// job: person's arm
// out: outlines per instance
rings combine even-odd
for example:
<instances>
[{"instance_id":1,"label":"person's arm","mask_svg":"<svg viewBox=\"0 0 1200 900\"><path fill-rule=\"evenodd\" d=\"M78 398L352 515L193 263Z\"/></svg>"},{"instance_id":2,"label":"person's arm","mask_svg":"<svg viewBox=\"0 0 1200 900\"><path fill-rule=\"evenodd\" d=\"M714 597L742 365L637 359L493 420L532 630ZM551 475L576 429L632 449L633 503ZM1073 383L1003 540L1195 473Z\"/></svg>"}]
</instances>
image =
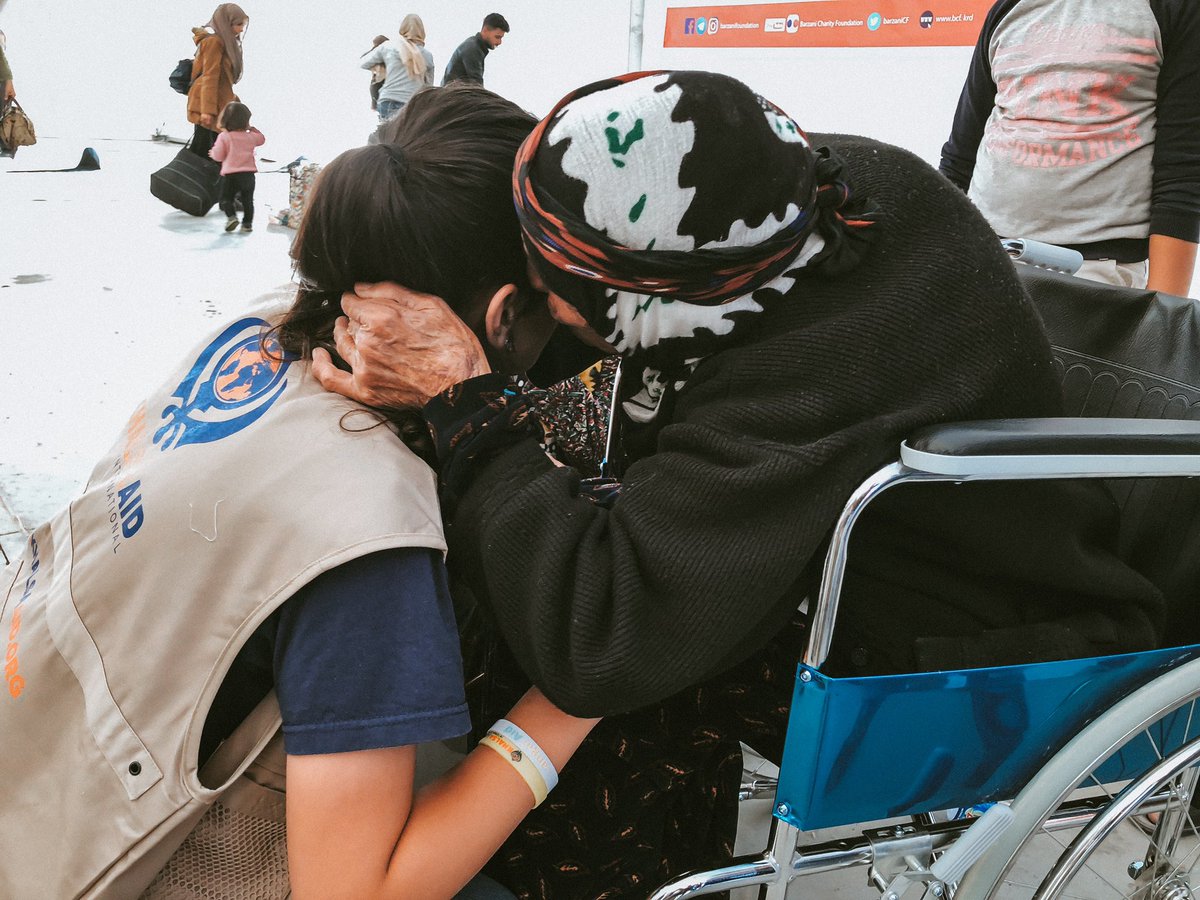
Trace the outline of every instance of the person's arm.
<instances>
[{"instance_id":1,"label":"person's arm","mask_svg":"<svg viewBox=\"0 0 1200 900\"><path fill-rule=\"evenodd\" d=\"M1147 286L1149 290L1160 291L1182 297L1188 297L1194 275L1198 244L1161 234L1151 234L1149 240L1149 268Z\"/></svg>"},{"instance_id":2,"label":"person's arm","mask_svg":"<svg viewBox=\"0 0 1200 900\"><path fill-rule=\"evenodd\" d=\"M254 137L253 146L262 146L265 142L265 136L255 126L250 126L249 131Z\"/></svg>"},{"instance_id":3,"label":"person's arm","mask_svg":"<svg viewBox=\"0 0 1200 900\"><path fill-rule=\"evenodd\" d=\"M426 61L426 68L423 77L423 83L428 86L433 86L435 77L434 72L434 60L432 54L424 50Z\"/></svg>"},{"instance_id":4,"label":"person's arm","mask_svg":"<svg viewBox=\"0 0 1200 900\"><path fill-rule=\"evenodd\" d=\"M1151 207L1148 288L1183 296L1188 294L1194 272L1197 242L1200 238L1200 106L1196 99L1200 94L1200 5L1186 0L1157 0L1151 5L1159 22L1163 43L1163 64L1158 79Z\"/></svg>"},{"instance_id":5,"label":"person's arm","mask_svg":"<svg viewBox=\"0 0 1200 900\"><path fill-rule=\"evenodd\" d=\"M414 746L336 754L287 757L287 821L289 865L293 894L297 898L361 898L385 896L420 896L424 898L451 898L481 868L535 804L532 792L517 770L489 748L479 746L447 774L413 796ZM558 710L534 688L510 712L507 717L540 745L559 771L597 721L570 717Z\"/></svg>"},{"instance_id":6,"label":"person's arm","mask_svg":"<svg viewBox=\"0 0 1200 900\"><path fill-rule=\"evenodd\" d=\"M461 734L469 728L455 618L439 550L411 547L377 551L325 572L286 601L269 625L271 669L282 715L288 775L287 807L290 874L296 898L406 896L451 897L485 862L534 802L534 792L512 766L489 747L476 748L462 765L413 797L415 745ZM560 769L593 724L563 715L534 690L513 709L509 717L533 737ZM454 855L439 852L454 845Z\"/></svg>"},{"instance_id":7,"label":"person's arm","mask_svg":"<svg viewBox=\"0 0 1200 900\"><path fill-rule=\"evenodd\" d=\"M221 131L217 137L209 151L209 157L218 162L223 162L226 158L228 154L230 145L230 139L227 131Z\"/></svg>"},{"instance_id":8,"label":"person's arm","mask_svg":"<svg viewBox=\"0 0 1200 900\"><path fill-rule=\"evenodd\" d=\"M386 61L383 55L383 48L386 44L380 44L379 46L370 51L361 58L361 68L369 70L378 65L382 65L386 67Z\"/></svg>"},{"instance_id":9,"label":"person's arm","mask_svg":"<svg viewBox=\"0 0 1200 900\"><path fill-rule=\"evenodd\" d=\"M989 46L993 32L1002 17L1014 4L1014 0L1000 0L988 13L975 46L968 71L955 113L949 138L942 149L939 171L965 192L969 189L980 143L995 103L996 85L991 72Z\"/></svg>"}]
</instances>

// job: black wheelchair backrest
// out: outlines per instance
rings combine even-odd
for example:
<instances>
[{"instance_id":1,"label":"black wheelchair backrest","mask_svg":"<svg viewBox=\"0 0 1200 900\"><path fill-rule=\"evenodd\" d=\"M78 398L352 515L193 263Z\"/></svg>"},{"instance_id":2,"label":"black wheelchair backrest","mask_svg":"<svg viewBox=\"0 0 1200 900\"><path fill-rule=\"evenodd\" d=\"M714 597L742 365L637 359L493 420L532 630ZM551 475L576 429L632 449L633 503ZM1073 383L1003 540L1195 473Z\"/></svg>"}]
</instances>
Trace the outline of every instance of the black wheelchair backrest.
<instances>
[{"instance_id":1,"label":"black wheelchair backrest","mask_svg":"<svg viewBox=\"0 0 1200 900\"><path fill-rule=\"evenodd\" d=\"M1200 310L1194 300L1150 291L1114 287L1018 265L1022 279L1043 321L1063 388L1064 414L1074 416L1200 420ZM1200 479L1142 479L1114 482L1109 486L1121 507L1121 552L1125 559L1161 588L1168 600L1168 639L1181 644L1200 640Z\"/></svg>"}]
</instances>

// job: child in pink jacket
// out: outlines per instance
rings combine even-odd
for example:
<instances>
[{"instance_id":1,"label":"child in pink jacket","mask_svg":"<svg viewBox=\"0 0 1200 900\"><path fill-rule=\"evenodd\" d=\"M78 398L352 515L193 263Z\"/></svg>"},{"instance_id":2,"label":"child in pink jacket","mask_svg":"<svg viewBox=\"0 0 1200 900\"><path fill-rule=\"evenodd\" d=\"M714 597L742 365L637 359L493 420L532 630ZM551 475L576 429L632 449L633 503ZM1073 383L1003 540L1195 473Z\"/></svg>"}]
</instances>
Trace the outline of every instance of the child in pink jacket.
<instances>
[{"instance_id":1,"label":"child in pink jacket","mask_svg":"<svg viewBox=\"0 0 1200 900\"><path fill-rule=\"evenodd\" d=\"M227 217L225 232L232 232L240 225L236 213L236 203L240 200L243 211L241 232L252 232L256 164L253 150L265 143L265 138L259 130L250 125L251 112L246 105L234 100L224 106L217 123L221 131L209 153L212 159L221 163L222 187L220 207Z\"/></svg>"}]
</instances>

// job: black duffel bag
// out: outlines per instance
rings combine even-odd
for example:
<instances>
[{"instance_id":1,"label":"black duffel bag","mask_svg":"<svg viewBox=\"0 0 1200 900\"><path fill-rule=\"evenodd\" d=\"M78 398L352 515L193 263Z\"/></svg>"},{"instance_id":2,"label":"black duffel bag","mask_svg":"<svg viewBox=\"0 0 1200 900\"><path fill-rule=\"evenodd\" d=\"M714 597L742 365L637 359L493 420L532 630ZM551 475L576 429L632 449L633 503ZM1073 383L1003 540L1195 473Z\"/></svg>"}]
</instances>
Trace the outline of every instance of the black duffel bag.
<instances>
[{"instance_id":1,"label":"black duffel bag","mask_svg":"<svg viewBox=\"0 0 1200 900\"><path fill-rule=\"evenodd\" d=\"M218 202L220 191L220 165L215 161L200 156L185 147L165 166L150 175L150 190L152 195L173 207L194 216L202 217Z\"/></svg>"}]
</instances>

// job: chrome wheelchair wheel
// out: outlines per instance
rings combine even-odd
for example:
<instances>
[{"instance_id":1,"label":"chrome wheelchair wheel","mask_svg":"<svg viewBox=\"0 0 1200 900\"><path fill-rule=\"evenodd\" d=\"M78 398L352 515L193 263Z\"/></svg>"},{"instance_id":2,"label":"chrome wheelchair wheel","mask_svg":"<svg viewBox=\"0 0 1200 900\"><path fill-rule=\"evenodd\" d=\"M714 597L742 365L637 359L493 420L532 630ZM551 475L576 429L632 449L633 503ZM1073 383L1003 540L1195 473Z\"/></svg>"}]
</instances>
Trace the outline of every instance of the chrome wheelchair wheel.
<instances>
[{"instance_id":1,"label":"chrome wheelchair wheel","mask_svg":"<svg viewBox=\"0 0 1200 900\"><path fill-rule=\"evenodd\" d=\"M1012 803L1014 822L963 879L954 894L955 900L1019 900L1134 898L1145 900L1200 900L1200 842L1195 835L1198 817L1190 811L1190 800L1195 791L1200 748L1200 663L1199 659L1176 668L1124 698L1079 733L1038 772ZM1150 761L1132 773L1122 763L1136 756Z\"/></svg>"}]
</instances>

